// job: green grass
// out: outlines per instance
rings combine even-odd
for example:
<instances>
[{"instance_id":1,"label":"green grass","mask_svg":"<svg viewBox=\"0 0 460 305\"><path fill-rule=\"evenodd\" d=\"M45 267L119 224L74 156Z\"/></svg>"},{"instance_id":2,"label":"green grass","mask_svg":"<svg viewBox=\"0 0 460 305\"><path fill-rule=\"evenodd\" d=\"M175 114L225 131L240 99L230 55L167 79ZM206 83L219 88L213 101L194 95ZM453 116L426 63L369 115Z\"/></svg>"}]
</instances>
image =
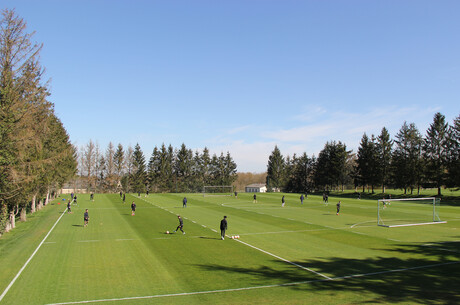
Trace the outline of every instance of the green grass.
<instances>
[{"instance_id":1,"label":"green grass","mask_svg":"<svg viewBox=\"0 0 460 305\"><path fill-rule=\"evenodd\" d=\"M203 197L197 194L151 194L148 198L128 195L124 205L117 194L96 194L94 203L83 195L79 196L79 205L72 207L73 213L64 215L2 300L0 304L46 304L106 300L95 304L352 304L358 303L451 304L460 302L458 283L460 276L460 208L454 204L440 207L439 215L447 224L392 228L377 227L376 200L358 200L352 196L332 197L328 206L324 205L320 196L309 196L301 206L298 194L286 194L286 207L281 207L281 194L258 194L258 204L252 203L252 194L240 193L237 197ZM3 292L61 215L66 206L56 202L30 217L28 222L19 224L18 228L0 238L0 293ZM219 223L225 214L228 218L228 235L240 235L240 240L220 240ZM165 230L174 231L178 223L177 214L183 215L185 233L165 234ZM416 215L424 210L409 204L403 213ZM83 228L83 212L87 207L90 214L90 225ZM129 203L134 200L137 205L136 216L131 216ZM336 216L335 203L342 199L341 214ZM182 199L186 195L188 199L188 208L182 208Z\"/></svg>"}]
</instances>

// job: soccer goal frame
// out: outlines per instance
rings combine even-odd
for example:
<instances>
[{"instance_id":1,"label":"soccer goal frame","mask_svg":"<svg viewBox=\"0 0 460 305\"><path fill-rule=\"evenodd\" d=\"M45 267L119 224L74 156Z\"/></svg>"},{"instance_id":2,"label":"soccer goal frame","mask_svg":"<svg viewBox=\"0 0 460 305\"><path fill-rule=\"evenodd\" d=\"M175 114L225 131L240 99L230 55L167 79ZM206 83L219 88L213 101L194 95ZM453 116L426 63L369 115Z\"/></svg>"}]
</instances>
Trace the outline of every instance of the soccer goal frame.
<instances>
[{"instance_id":1,"label":"soccer goal frame","mask_svg":"<svg viewBox=\"0 0 460 305\"><path fill-rule=\"evenodd\" d=\"M439 213L440 198L432 197L428 197L424 198L416 198L394 199L379 199L377 202L377 222L378 226L387 227L395 227L414 226L421 225L436 224L447 223L446 221L442 221L439 216L438 211ZM422 215L423 220L432 220L430 221L418 221L417 217L414 219L404 219L404 217L401 219L385 219L386 209L391 210L391 203L404 204L404 202L415 202L417 201L423 204L428 204L432 205L432 209L429 211L425 208L427 211L425 215Z\"/></svg>"},{"instance_id":2,"label":"soccer goal frame","mask_svg":"<svg viewBox=\"0 0 460 305\"><path fill-rule=\"evenodd\" d=\"M203 197L210 196L233 196L234 190L234 189L233 185L228 185L224 186L203 186L203 192L202 190Z\"/></svg>"}]
</instances>

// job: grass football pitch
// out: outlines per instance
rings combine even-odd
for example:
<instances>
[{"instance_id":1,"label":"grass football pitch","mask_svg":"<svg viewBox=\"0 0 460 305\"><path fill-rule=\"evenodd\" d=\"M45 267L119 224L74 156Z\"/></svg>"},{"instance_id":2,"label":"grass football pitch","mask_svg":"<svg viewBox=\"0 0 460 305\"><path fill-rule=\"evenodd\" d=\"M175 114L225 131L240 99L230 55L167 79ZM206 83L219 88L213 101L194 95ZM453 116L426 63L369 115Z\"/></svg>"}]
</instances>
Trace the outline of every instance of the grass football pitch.
<instances>
[{"instance_id":1,"label":"grass football pitch","mask_svg":"<svg viewBox=\"0 0 460 305\"><path fill-rule=\"evenodd\" d=\"M301 206L298 194L285 194L287 204L282 208L280 193L258 194L258 203L253 203L252 194L240 193L237 197L204 197L199 194L151 194L147 197L127 195L124 205L118 194L96 194L94 202L89 200L89 195L78 195L78 205L72 205L72 213L65 213L68 197L62 197L33 215L16 229L0 238L0 304L294 304L374 304L378 303L407 304L460 304L460 206L456 205L440 205L439 215L444 224L387 228L377 226L377 204L375 200L360 200L353 198L329 197L329 205L324 205L320 196L309 196ZM430 209L421 204L407 204L407 208L399 207L399 212L405 215L416 215L415 219L431 218ZM219 223L225 214L228 221L227 239L221 241ZM179 231L175 233L179 214L183 217L185 234ZM85 208L89 210L90 219L88 227L83 227L83 215ZM132 217L130 204L134 200L137 206L136 214ZM340 214L336 216L336 202L342 201ZM185 195L188 200L187 208L183 208L182 200ZM240 239L231 239L238 234Z\"/></svg>"}]
</instances>

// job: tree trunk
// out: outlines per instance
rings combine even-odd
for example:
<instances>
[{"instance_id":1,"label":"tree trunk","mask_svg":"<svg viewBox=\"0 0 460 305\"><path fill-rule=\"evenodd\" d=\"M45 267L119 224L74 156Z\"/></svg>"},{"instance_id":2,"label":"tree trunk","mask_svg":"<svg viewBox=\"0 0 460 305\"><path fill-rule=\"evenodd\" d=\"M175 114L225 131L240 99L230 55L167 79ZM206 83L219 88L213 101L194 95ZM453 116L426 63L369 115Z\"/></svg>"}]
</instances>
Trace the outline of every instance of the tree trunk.
<instances>
[{"instance_id":1,"label":"tree trunk","mask_svg":"<svg viewBox=\"0 0 460 305\"><path fill-rule=\"evenodd\" d=\"M439 185L438 187L438 196L442 196L441 192L441 188Z\"/></svg>"},{"instance_id":2,"label":"tree trunk","mask_svg":"<svg viewBox=\"0 0 460 305\"><path fill-rule=\"evenodd\" d=\"M47 193L45 199L45 204L44 202L45 207L49 202L49 200L50 192L48 187Z\"/></svg>"},{"instance_id":3,"label":"tree trunk","mask_svg":"<svg viewBox=\"0 0 460 305\"><path fill-rule=\"evenodd\" d=\"M10 229L14 229L15 227L15 215L14 210L12 211L10 211L9 215L9 219Z\"/></svg>"},{"instance_id":4,"label":"tree trunk","mask_svg":"<svg viewBox=\"0 0 460 305\"><path fill-rule=\"evenodd\" d=\"M34 195L32 199L31 208L31 213L35 213L36 211L36 195Z\"/></svg>"},{"instance_id":5,"label":"tree trunk","mask_svg":"<svg viewBox=\"0 0 460 305\"><path fill-rule=\"evenodd\" d=\"M40 199L38 205L38 210L41 210L43 207L42 199Z\"/></svg>"},{"instance_id":6,"label":"tree trunk","mask_svg":"<svg viewBox=\"0 0 460 305\"><path fill-rule=\"evenodd\" d=\"M24 222L27 221L26 211L26 207L22 207L20 211L20 221Z\"/></svg>"}]
</instances>

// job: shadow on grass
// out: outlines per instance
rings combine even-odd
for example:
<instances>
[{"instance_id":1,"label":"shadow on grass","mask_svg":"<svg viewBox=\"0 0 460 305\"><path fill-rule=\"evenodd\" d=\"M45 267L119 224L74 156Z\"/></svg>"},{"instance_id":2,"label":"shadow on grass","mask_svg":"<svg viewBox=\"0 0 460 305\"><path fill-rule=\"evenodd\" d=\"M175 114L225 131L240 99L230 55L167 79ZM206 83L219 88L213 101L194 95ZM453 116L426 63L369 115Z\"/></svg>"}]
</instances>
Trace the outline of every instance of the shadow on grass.
<instances>
[{"instance_id":1,"label":"shadow on grass","mask_svg":"<svg viewBox=\"0 0 460 305\"><path fill-rule=\"evenodd\" d=\"M84 225L78 225L75 224L71 226L78 227L84 227Z\"/></svg>"},{"instance_id":2,"label":"shadow on grass","mask_svg":"<svg viewBox=\"0 0 460 305\"><path fill-rule=\"evenodd\" d=\"M449 243L433 243L421 245L399 245L388 251L396 253L400 257L378 257L367 259L359 259L335 257L324 259L310 259L302 261L295 261L296 264L309 268L332 278L328 280L312 273L292 265L286 266L286 263L276 260L280 267L262 266L251 268L239 266L207 265L200 265L200 267L208 271L221 271L247 274L259 281L272 279L283 284L308 281L308 284L300 285L288 285L292 289L310 291L314 293L320 291L334 293L339 293L343 291L360 294L366 291L375 295L363 303L390 303L455 304L460 304L460 291L459 287L460 271L460 242L451 242Z\"/></svg>"}]
</instances>

